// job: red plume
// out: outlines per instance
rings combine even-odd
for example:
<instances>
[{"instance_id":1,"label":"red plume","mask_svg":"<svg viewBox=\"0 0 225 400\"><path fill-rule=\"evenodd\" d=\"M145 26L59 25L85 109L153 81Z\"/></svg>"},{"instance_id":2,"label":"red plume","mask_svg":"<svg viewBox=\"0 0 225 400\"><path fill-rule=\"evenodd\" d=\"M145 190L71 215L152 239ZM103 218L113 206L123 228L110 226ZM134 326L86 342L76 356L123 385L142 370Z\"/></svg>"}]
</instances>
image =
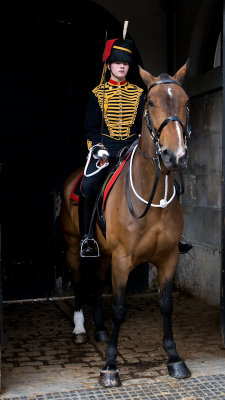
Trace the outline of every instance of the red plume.
<instances>
[{"instance_id":1,"label":"red plume","mask_svg":"<svg viewBox=\"0 0 225 400\"><path fill-rule=\"evenodd\" d=\"M103 53L102 60L104 62L108 59L111 53L112 48L115 41L119 39L117 38L115 39L107 40L105 48Z\"/></svg>"}]
</instances>

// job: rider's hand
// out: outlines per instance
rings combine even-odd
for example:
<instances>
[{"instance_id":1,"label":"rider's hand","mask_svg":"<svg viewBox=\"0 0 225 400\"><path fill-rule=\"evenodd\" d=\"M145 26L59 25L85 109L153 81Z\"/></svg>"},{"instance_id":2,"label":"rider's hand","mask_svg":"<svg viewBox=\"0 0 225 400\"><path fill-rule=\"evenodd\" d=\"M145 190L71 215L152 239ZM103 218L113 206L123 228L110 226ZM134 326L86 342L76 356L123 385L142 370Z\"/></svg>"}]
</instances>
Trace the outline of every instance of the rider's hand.
<instances>
[{"instance_id":1,"label":"rider's hand","mask_svg":"<svg viewBox=\"0 0 225 400\"><path fill-rule=\"evenodd\" d=\"M109 153L107 149L104 145L100 144L97 144L90 149L92 153L92 155L95 159L99 159L105 162L107 161L109 157Z\"/></svg>"}]
</instances>

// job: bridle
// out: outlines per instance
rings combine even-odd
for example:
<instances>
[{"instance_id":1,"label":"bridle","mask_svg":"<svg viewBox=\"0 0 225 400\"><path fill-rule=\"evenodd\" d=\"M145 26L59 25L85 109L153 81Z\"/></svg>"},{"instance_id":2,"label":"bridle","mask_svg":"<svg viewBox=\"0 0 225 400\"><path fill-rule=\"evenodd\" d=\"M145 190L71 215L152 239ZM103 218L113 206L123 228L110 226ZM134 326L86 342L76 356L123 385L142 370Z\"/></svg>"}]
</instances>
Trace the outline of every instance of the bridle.
<instances>
[{"instance_id":1,"label":"bridle","mask_svg":"<svg viewBox=\"0 0 225 400\"><path fill-rule=\"evenodd\" d=\"M170 116L165 119L161 124L157 130L155 128L152 121L150 113L148 108L146 108L144 116L145 116L147 126L155 143L156 147L156 152L157 156L161 156L161 150L159 142L159 139L162 131L167 124L172 121L178 121L183 129L184 140L186 146L186 143L191 134L190 117L190 113L188 105L186 105L186 125L184 125L183 121L176 115ZM165 80L160 80L154 83L150 86L148 90L148 94L152 88L158 85L163 84L175 84L181 87L183 86L180 83L175 80L171 79L163 79Z\"/></svg>"},{"instance_id":2,"label":"bridle","mask_svg":"<svg viewBox=\"0 0 225 400\"><path fill-rule=\"evenodd\" d=\"M130 167L127 172L126 185L126 190L128 205L131 215L135 218L143 218L147 213L150 207L153 206L152 202L156 191L160 175L161 170L160 163L161 150L159 142L160 135L165 126L171 121L175 121L179 122L183 130L185 146L187 141L191 134L190 118L188 105L186 105L186 126L183 122L177 115L170 116L165 119L157 130L154 127L149 110L150 109L146 108L144 116L145 116L147 126L154 141L156 148L156 159L152 159L153 162L157 162L158 164L157 172L155 178L152 191L148 202L140 199L147 204L147 205L144 211L141 215L137 216L134 211L131 200L129 189L129 185L132 179L132 174L131 161L130 163ZM165 80L160 80L152 84L148 90L148 94L151 89L156 86L162 84L175 84L182 87L180 83L175 80L171 79L163 79ZM166 189L165 191L165 198L160 201L159 207L165 208L174 197L174 193L168 203L166 200ZM183 179L181 175L181 181L182 189L179 194L181 194L184 192ZM165 185L168 178L168 171L165 178ZM133 157L137 145L136 145L132 153ZM136 197L141 198L135 192ZM134 188L132 188L132 189L134 193Z\"/></svg>"}]
</instances>

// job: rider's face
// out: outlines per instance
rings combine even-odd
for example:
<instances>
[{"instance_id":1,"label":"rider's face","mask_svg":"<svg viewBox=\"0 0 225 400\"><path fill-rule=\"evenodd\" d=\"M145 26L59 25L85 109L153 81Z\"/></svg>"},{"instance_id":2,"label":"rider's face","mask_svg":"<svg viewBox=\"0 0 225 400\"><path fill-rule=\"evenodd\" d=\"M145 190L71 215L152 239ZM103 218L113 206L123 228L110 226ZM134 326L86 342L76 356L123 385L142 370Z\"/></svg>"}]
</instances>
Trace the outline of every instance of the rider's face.
<instances>
[{"instance_id":1,"label":"rider's face","mask_svg":"<svg viewBox=\"0 0 225 400\"><path fill-rule=\"evenodd\" d=\"M121 81L125 80L127 74L129 69L129 63L125 62L114 62L110 64L108 64L108 69L110 70L111 74L111 79L118 82Z\"/></svg>"}]
</instances>

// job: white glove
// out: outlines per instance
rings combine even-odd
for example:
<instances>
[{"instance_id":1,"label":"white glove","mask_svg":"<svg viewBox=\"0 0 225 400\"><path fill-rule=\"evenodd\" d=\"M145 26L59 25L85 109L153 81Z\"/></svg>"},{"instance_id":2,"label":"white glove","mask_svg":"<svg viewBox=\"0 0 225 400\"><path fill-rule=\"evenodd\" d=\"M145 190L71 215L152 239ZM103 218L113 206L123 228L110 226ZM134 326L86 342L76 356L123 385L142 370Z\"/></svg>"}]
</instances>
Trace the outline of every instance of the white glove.
<instances>
[{"instance_id":1,"label":"white glove","mask_svg":"<svg viewBox=\"0 0 225 400\"><path fill-rule=\"evenodd\" d=\"M97 159L101 159L104 163L105 162L108 160L110 154L105 146L101 144L97 144L90 148L90 150L92 154L93 158Z\"/></svg>"}]
</instances>

